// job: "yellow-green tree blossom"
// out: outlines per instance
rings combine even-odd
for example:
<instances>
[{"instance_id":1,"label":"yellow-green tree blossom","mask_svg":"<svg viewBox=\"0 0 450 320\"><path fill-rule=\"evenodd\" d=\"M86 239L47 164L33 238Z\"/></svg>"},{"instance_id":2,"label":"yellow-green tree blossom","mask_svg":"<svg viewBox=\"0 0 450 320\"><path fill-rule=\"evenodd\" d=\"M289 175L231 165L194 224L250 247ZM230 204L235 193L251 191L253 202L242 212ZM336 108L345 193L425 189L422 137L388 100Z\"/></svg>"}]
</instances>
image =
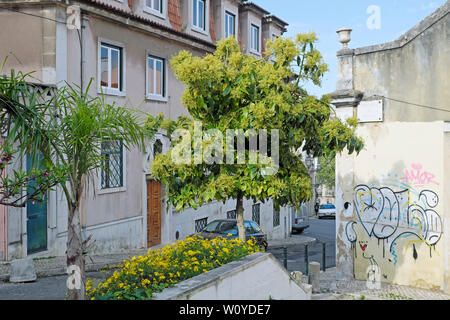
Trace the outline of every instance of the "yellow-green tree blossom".
<instances>
[{"instance_id":1,"label":"yellow-green tree blossom","mask_svg":"<svg viewBox=\"0 0 450 320\"><path fill-rule=\"evenodd\" d=\"M194 162L196 148L202 146L204 151L214 139L206 136L200 144L193 138L189 143L188 155L193 159L190 163L180 164L172 160L173 147L167 154L160 154L154 160L151 168L153 177L166 185L167 201L179 211L191 206L195 208L213 200L225 201L229 199L237 199L236 211L240 238L245 239L243 224L243 198L264 201L272 197L276 208L286 205L298 207L312 196L308 172L298 153L301 149L314 156L342 151L346 147L352 152L359 152L363 147L363 141L355 135L356 121L343 122L338 119L330 120L331 107L329 97L325 96L320 99L310 95L300 86L309 80L318 86L327 67L319 51L313 47L317 37L313 34L299 34L295 40L279 38L267 44L266 59L259 59L242 53L237 42L231 38L218 42L216 51L203 57L192 56L189 52L182 51L170 61L176 77L187 86L181 99L191 117L181 117L177 121L149 118L152 127L157 120L170 136L178 128L189 130L192 138L195 133L195 121L201 122L203 134L214 128L223 133L223 139L218 141L223 145L223 161L218 161L213 164ZM265 170L269 165L249 163L249 135L246 139L245 164L231 164L226 161L226 129L259 130L268 130L269 152L271 152L271 130L279 130L279 167L275 174L268 174ZM172 140L172 147L178 144L180 140Z\"/></svg>"}]
</instances>

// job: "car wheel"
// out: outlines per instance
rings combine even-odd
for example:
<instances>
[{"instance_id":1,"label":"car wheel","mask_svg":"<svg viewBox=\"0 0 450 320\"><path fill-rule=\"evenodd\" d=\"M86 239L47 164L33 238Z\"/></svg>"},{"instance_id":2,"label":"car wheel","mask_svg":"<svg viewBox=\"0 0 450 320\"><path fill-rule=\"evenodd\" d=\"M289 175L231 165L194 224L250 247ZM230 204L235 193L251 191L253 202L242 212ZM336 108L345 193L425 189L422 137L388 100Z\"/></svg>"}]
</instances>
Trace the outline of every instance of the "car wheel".
<instances>
[{"instance_id":1,"label":"car wheel","mask_svg":"<svg viewBox=\"0 0 450 320\"><path fill-rule=\"evenodd\" d=\"M263 252L267 252L268 244L265 242L263 242L261 248L262 246Z\"/></svg>"}]
</instances>

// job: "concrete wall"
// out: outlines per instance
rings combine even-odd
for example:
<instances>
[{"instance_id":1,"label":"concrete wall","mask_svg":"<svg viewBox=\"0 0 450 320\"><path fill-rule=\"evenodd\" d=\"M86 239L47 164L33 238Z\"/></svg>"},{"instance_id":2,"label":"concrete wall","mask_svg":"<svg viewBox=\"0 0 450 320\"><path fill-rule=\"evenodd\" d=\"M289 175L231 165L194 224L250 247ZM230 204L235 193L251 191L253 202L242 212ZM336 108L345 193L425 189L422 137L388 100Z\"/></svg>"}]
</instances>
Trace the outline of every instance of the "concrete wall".
<instances>
[{"instance_id":1,"label":"concrete wall","mask_svg":"<svg viewBox=\"0 0 450 320\"><path fill-rule=\"evenodd\" d=\"M449 25L450 21L450 1L446 3L397 40L389 43L355 49L343 49L338 52L338 68L337 91L332 94L338 115L342 119L353 116L358 117L360 122L357 132L365 141L365 149L357 156L344 153L337 156L336 169L336 259L338 280L349 279L374 280L431 289L449 290L449 217L448 198L449 164L448 112L436 110L440 108L450 111L449 71L450 57Z\"/></svg>"},{"instance_id":2,"label":"concrete wall","mask_svg":"<svg viewBox=\"0 0 450 320\"><path fill-rule=\"evenodd\" d=\"M224 38L225 34L225 12L227 11L235 15L235 25L236 39L238 39L238 31L240 27L239 21L239 6L237 0L225 0L221 1L214 1L214 17L216 36L216 40L218 41Z\"/></svg>"},{"instance_id":3,"label":"concrete wall","mask_svg":"<svg viewBox=\"0 0 450 320\"><path fill-rule=\"evenodd\" d=\"M177 284L172 288L166 289L162 292L155 295L154 300L268 300L272 299L279 300L311 300L311 294L310 286L297 283L271 254L256 253L240 260L233 262L204 274L200 275Z\"/></svg>"},{"instance_id":4,"label":"concrete wall","mask_svg":"<svg viewBox=\"0 0 450 320\"><path fill-rule=\"evenodd\" d=\"M352 203L354 210L344 212L337 218L338 255L345 255L353 260L354 278L361 280L368 280L368 270L374 266L380 267L380 281L431 289L444 289L443 267L445 257L449 254L445 246L444 221L446 217L446 206L444 189L444 163L443 147L444 140L443 122L432 122L412 123L395 122L391 123L359 125L358 134L366 141L365 150L359 154L353 166L353 199ZM338 175L339 189L342 190L344 175ZM419 137L416 132L422 133Z\"/></svg>"},{"instance_id":5,"label":"concrete wall","mask_svg":"<svg viewBox=\"0 0 450 320\"><path fill-rule=\"evenodd\" d=\"M433 19L426 19L395 42L374 46L355 49L353 63L354 89L364 92L365 96L380 95L390 98L427 106L432 106L449 110L450 92L450 16L449 11L450 3L446 3ZM385 121L406 121L411 122L420 121L450 120L450 113L423 108L387 99L384 108Z\"/></svg>"},{"instance_id":6,"label":"concrete wall","mask_svg":"<svg viewBox=\"0 0 450 320\"><path fill-rule=\"evenodd\" d=\"M444 292L450 292L450 225L450 206L448 205L450 202L450 183L445 183L443 187L443 191L444 193L442 199L445 205L444 208L444 212L442 221L444 229L443 231L446 236L442 240L444 251L443 261L444 267ZM450 123L444 123L444 180L448 182L450 179Z\"/></svg>"},{"instance_id":7,"label":"concrete wall","mask_svg":"<svg viewBox=\"0 0 450 320\"><path fill-rule=\"evenodd\" d=\"M240 13L239 20L240 18L241 37L243 52L249 55L252 55L258 58L262 57L263 38L262 36L263 32L262 27L262 17L249 10L247 10ZM250 49L251 47L251 33L250 29L252 24L259 27L260 40L259 42L260 52L258 53Z\"/></svg>"}]
</instances>

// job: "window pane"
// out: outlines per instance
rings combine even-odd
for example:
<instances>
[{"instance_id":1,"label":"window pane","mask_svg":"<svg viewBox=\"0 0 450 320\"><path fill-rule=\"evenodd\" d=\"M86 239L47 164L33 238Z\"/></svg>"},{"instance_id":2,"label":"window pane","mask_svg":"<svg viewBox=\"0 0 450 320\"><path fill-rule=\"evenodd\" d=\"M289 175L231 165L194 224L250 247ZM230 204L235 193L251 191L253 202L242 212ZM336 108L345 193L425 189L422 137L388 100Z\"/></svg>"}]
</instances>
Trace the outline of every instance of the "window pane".
<instances>
[{"instance_id":1,"label":"window pane","mask_svg":"<svg viewBox=\"0 0 450 320\"><path fill-rule=\"evenodd\" d=\"M251 28L251 48L254 50L259 52L259 28L256 26L252 25Z\"/></svg>"},{"instance_id":2,"label":"window pane","mask_svg":"<svg viewBox=\"0 0 450 320\"><path fill-rule=\"evenodd\" d=\"M152 8L152 1L154 0L146 0L146 6Z\"/></svg>"},{"instance_id":3,"label":"window pane","mask_svg":"<svg viewBox=\"0 0 450 320\"><path fill-rule=\"evenodd\" d=\"M197 2L199 0L193 0L193 24L196 26L198 26L197 15L198 15Z\"/></svg>"},{"instance_id":4,"label":"window pane","mask_svg":"<svg viewBox=\"0 0 450 320\"><path fill-rule=\"evenodd\" d=\"M155 93L154 86L154 76L155 78L154 71L154 61L156 61L152 58L149 58L148 61L148 92L149 94L153 94Z\"/></svg>"},{"instance_id":5,"label":"window pane","mask_svg":"<svg viewBox=\"0 0 450 320\"><path fill-rule=\"evenodd\" d=\"M158 11L161 11L160 1L162 0L152 0L154 1L153 8L154 9Z\"/></svg>"},{"instance_id":6,"label":"window pane","mask_svg":"<svg viewBox=\"0 0 450 320\"><path fill-rule=\"evenodd\" d=\"M234 37L235 35L235 17L236 16L232 15L230 20L231 28L230 32Z\"/></svg>"},{"instance_id":7,"label":"window pane","mask_svg":"<svg viewBox=\"0 0 450 320\"><path fill-rule=\"evenodd\" d=\"M100 68L101 72L101 86L103 86L107 87L108 85L108 50L107 48L102 46L101 49L101 64Z\"/></svg>"},{"instance_id":8,"label":"window pane","mask_svg":"<svg viewBox=\"0 0 450 320\"><path fill-rule=\"evenodd\" d=\"M122 141L109 141L102 143L102 147L103 165L101 173L101 182L102 188L114 188L123 186L123 166Z\"/></svg>"},{"instance_id":9,"label":"window pane","mask_svg":"<svg viewBox=\"0 0 450 320\"><path fill-rule=\"evenodd\" d=\"M162 61L160 60L155 60L156 62L156 77L155 81L156 85L156 90L155 94L160 95L162 95Z\"/></svg>"},{"instance_id":10,"label":"window pane","mask_svg":"<svg viewBox=\"0 0 450 320\"><path fill-rule=\"evenodd\" d=\"M119 87L119 83L120 65L119 58L120 58L119 54L119 50L113 49L111 49L111 88L114 88L118 89Z\"/></svg>"},{"instance_id":11,"label":"window pane","mask_svg":"<svg viewBox=\"0 0 450 320\"><path fill-rule=\"evenodd\" d=\"M229 21L228 14L225 14L225 38L228 38L229 36Z\"/></svg>"},{"instance_id":12,"label":"window pane","mask_svg":"<svg viewBox=\"0 0 450 320\"><path fill-rule=\"evenodd\" d=\"M254 26L251 26L251 49L255 49L255 30Z\"/></svg>"},{"instance_id":13,"label":"window pane","mask_svg":"<svg viewBox=\"0 0 450 320\"><path fill-rule=\"evenodd\" d=\"M226 11L225 18L225 37L227 38L231 35L235 36L235 16L227 12Z\"/></svg>"},{"instance_id":14,"label":"window pane","mask_svg":"<svg viewBox=\"0 0 450 320\"><path fill-rule=\"evenodd\" d=\"M205 12L204 5L204 1L200 1L202 0L198 1L198 5L199 9L198 11L199 19L199 24L198 26L203 29L204 29L204 20Z\"/></svg>"}]
</instances>

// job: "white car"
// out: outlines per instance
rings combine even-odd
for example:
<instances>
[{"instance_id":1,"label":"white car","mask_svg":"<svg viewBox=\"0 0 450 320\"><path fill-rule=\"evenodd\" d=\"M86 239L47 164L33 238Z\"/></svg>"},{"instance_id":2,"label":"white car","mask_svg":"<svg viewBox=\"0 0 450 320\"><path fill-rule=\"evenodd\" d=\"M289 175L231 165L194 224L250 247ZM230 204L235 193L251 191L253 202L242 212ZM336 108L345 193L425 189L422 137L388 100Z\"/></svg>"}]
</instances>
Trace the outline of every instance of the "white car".
<instances>
[{"instance_id":1,"label":"white car","mask_svg":"<svg viewBox=\"0 0 450 320\"><path fill-rule=\"evenodd\" d=\"M323 204L319 206L318 217L320 219L324 217L334 217L335 219L336 210L335 206L332 204Z\"/></svg>"}]
</instances>

